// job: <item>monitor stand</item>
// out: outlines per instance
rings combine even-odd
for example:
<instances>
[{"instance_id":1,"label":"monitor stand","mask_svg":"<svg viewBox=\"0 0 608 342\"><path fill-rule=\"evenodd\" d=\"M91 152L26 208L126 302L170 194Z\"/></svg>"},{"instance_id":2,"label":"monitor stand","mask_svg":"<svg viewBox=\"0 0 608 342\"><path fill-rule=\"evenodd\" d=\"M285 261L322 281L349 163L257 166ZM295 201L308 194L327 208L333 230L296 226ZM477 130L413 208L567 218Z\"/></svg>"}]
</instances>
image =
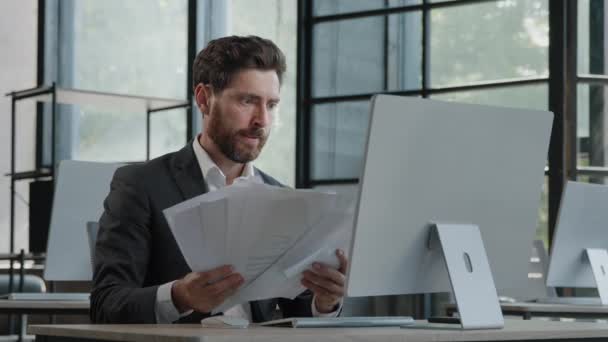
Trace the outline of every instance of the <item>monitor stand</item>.
<instances>
[{"instance_id":1,"label":"monitor stand","mask_svg":"<svg viewBox=\"0 0 608 342\"><path fill-rule=\"evenodd\" d=\"M584 254L589 261L591 265L592 271L596 284L600 299L601 305L608 305L608 253L606 249L592 248L586 248Z\"/></svg>"},{"instance_id":2,"label":"monitor stand","mask_svg":"<svg viewBox=\"0 0 608 342\"><path fill-rule=\"evenodd\" d=\"M432 223L429 241L429 249L435 249L440 248L445 262L460 318L460 329L499 329L504 327L504 321L496 290L487 256L478 226L470 224ZM428 324L425 328L433 328L433 324Z\"/></svg>"}]
</instances>

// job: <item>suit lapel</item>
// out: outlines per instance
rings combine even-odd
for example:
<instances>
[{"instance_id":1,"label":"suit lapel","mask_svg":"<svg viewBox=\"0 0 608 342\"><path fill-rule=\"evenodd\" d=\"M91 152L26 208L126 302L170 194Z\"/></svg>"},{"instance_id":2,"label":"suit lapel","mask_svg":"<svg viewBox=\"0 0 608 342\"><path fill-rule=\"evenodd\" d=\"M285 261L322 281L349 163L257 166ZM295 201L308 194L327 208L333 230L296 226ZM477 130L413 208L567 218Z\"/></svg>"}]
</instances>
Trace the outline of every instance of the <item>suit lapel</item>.
<instances>
[{"instance_id":1,"label":"suit lapel","mask_svg":"<svg viewBox=\"0 0 608 342\"><path fill-rule=\"evenodd\" d=\"M176 153L171 162L171 172L175 181L185 200L189 199L208 192L208 188L204 179L193 149L191 140L186 146Z\"/></svg>"}]
</instances>

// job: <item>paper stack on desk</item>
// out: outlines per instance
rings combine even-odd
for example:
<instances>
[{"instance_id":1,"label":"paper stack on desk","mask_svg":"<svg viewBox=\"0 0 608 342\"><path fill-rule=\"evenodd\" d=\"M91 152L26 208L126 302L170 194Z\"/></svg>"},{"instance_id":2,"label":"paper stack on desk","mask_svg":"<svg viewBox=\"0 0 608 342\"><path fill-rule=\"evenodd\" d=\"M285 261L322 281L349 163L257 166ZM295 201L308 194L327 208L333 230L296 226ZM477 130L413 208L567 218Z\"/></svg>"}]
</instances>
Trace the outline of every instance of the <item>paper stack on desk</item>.
<instances>
[{"instance_id":1,"label":"paper stack on desk","mask_svg":"<svg viewBox=\"0 0 608 342\"><path fill-rule=\"evenodd\" d=\"M306 190L297 190L248 182L242 182L188 200L165 210L165 216L181 251L192 271L206 271L226 264L235 266L235 271L244 276L245 282L239 291L214 311L223 311L235 305L250 301L277 297L294 298L306 289L300 283L301 273L316 261L338 267L338 260L334 253L337 248L347 251L350 246L353 215L335 194Z\"/></svg>"}]
</instances>

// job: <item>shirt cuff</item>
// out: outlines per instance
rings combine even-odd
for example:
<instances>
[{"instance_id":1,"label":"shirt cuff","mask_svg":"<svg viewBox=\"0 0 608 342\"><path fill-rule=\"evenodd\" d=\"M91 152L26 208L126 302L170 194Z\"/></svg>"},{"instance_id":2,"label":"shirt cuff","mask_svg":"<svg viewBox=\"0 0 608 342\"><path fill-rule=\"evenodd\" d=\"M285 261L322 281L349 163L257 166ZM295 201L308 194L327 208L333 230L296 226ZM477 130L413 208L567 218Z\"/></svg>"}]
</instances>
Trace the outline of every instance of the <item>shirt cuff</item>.
<instances>
[{"instance_id":1,"label":"shirt cuff","mask_svg":"<svg viewBox=\"0 0 608 342\"><path fill-rule=\"evenodd\" d=\"M316 308L315 301L316 295L314 295L311 304L312 317L337 317L341 311L342 310L343 302L343 297L340 301L335 311L327 313L322 313L318 312Z\"/></svg>"},{"instance_id":2,"label":"shirt cuff","mask_svg":"<svg viewBox=\"0 0 608 342\"><path fill-rule=\"evenodd\" d=\"M172 281L159 286L157 290L156 300L155 307L155 311L156 323L161 324L169 324L175 321L192 313L193 309L180 314L175 306L172 300L171 291L174 281Z\"/></svg>"}]
</instances>

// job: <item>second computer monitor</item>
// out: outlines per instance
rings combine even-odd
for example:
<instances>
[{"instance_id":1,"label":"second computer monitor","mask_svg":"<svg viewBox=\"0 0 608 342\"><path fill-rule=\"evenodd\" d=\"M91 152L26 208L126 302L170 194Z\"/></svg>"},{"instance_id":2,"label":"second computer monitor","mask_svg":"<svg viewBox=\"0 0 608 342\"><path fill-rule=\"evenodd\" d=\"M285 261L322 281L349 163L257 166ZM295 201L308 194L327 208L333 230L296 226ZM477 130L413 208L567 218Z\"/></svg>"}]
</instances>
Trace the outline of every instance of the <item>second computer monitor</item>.
<instances>
[{"instance_id":1,"label":"second computer monitor","mask_svg":"<svg viewBox=\"0 0 608 342\"><path fill-rule=\"evenodd\" d=\"M452 103L394 96L378 95L373 100L367 146L356 215L347 288L348 297L439 292L449 292L451 288L441 250L428 247L431 222L473 224L479 227L496 287L500 289L518 288L526 285L528 264L536 228L552 121L551 112Z\"/></svg>"},{"instance_id":2,"label":"second computer monitor","mask_svg":"<svg viewBox=\"0 0 608 342\"><path fill-rule=\"evenodd\" d=\"M44 275L45 280L60 281L90 281L92 277L92 272L89 240L87 236L87 222L98 221L104 210L103 203L110 190L110 184L114 173L120 164L65 160L60 163L58 168L47 248L46 263Z\"/></svg>"},{"instance_id":3,"label":"second computer monitor","mask_svg":"<svg viewBox=\"0 0 608 342\"><path fill-rule=\"evenodd\" d=\"M592 272L590 263L585 253L586 248L594 248L608 250L608 186L604 185L575 182L568 182L563 193L553 242L547 278L547 285L553 287L595 288L597 284Z\"/></svg>"}]
</instances>

